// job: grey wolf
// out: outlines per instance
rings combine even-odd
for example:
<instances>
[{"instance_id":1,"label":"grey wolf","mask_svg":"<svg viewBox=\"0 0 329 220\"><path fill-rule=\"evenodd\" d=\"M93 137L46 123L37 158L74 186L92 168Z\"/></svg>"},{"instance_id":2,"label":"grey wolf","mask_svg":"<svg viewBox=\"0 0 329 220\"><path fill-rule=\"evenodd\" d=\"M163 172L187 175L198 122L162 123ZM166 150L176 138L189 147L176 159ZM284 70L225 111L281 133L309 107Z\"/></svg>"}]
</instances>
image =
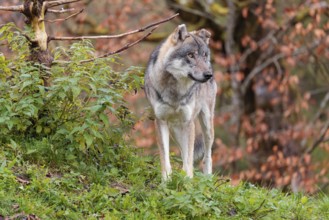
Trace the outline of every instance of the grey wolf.
<instances>
[{"instance_id":1,"label":"grey wolf","mask_svg":"<svg viewBox=\"0 0 329 220\"><path fill-rule=\"evenodd\" d=\"M174 32L155 49L151 55L146 70L144 82L144 87L147 98L154 112L157 135L157 139L160 155L162 177L164 181L171 177L172 170L170 162L169 147L170 133L176 141L180 149L183 165L183 169L186 173L188 177L193 177L193 167L195 159L202 157L203 153L203 172L206 174L212 174L212 161L211 154L214 137L213 119L217 87L216 83L213 77L213 73L210 61L209 39L211 35L207 30L203 29L196 31L188 32L186 26L183 24L177 27Z\"/></svg>"}]
</instances>

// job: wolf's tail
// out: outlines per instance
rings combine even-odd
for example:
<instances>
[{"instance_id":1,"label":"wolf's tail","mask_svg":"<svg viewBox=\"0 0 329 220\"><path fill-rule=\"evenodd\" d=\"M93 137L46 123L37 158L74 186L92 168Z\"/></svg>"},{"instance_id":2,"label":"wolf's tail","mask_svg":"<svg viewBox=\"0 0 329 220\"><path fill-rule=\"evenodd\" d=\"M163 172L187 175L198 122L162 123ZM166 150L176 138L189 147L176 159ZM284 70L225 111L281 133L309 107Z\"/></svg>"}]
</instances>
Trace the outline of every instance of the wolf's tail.
<instances>
[{"instance_id":1,"label":"wolf's tail","mask_svg":"<svg viewBox=\"0 0 329 220\"><path fill-rule=\"evenodd\" d=\"M195 123L195 135L194 152L194 162L198 162L199 161L203 158L205 149L205 145L203 136L201 128L201 126L198 120L196 120Z\"/></svg>"}]
</instances>

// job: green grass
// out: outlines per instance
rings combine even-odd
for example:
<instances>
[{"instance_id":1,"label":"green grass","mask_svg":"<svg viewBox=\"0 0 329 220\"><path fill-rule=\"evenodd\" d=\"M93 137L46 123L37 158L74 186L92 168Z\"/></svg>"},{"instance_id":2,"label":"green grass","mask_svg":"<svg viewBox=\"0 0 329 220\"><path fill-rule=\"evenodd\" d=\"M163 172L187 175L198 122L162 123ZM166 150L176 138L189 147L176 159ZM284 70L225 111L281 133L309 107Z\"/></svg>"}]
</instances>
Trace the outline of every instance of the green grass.
<instances>
[{"instance_id":1,"label":"green grass","mask_svg":"<svg viewBox=\"0 0 329 220\"><path fill-rule=\"evenodd\" d=\"M138 156L135 150L124 146L119 153L124 154L122 164L109 164L105 166L97 166L97 164L86 164L82 161L73 167L68 164L47 165L36 160L32 157L18 153L13 153L6 148L2 148L0 155L1 162L0 169L0 217L14 217L22 219L32 215L42 219L328 219L329 213L329 198L324 195L312 197L301 194L291 194L283 193L277 189L268 189L257 187L247 182L234 187L227 179L216 176L205 176L197 171L193 179L186 178L183 173L173 173L172 181L165 184L161 182L158 158L152 157ZM177 170L180 164L175 164Z\"/></svg>"}]
</instances>

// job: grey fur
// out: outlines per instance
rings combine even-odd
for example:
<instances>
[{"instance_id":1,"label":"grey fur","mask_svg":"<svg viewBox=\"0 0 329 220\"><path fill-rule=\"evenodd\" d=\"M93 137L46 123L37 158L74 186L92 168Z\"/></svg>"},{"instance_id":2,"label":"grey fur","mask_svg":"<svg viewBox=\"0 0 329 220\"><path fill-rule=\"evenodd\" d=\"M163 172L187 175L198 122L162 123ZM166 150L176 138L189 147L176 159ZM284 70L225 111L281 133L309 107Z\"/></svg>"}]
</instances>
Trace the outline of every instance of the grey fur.
<instances>
[{"instance_id":1,"label":"grey fur","mask_svg":"<svg viewBox=\"0 0 329 220\"><path fill-rule=\"evenodd\" d=\"M213 73L210 61L210 51L208 46L210 33L203 29L199 31L187 32L186 25L179 25L173 33L154 50L150 57L145 76L145 93L155 113L162 171L162 175L165 180L170 177L171 169L169 154L169 132L172 133L180 148L183 162L183 168L186 172L188 176L193 177L193 160L201 156L203 151L204 173L211 174L212 171L211 150L214 138L213 121L215 101L217 88L216 83L213 78Z\"/></svg>"},{"instance_id":2,"label":"grey fur","mask_svg":"<svg viewBox=\"0 0 329 220\"><path fill-rule=\"evenodd\" d=\"M202 133L201 133L197 135L196 135L195 139L194 148L194 161L197 162L202 159L203 155L204 157L205 149L204 142Z\"/></svg>"}]
</instances>

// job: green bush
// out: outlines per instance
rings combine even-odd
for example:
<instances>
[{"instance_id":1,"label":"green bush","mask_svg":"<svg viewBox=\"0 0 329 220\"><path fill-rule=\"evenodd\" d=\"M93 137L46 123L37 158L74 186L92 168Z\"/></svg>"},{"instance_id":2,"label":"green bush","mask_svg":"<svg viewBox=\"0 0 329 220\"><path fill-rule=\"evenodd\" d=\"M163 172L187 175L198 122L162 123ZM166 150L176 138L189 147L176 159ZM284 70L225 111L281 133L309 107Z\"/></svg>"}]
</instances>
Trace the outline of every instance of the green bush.
<instances>
[{"instance_id":1,"label":"green bush","mask_svg":"<svg viewBox=\"0 0 329 220\"><path fill-rule=\"evenodd\" d=\"M77 157L81 159L97 160L99 162L105 162L114 155L114 148L120 147L123 143L124 132L133 124L133 117L125 106L124 94L138 89L142 83L140 68L132 67L122 72L115 71L110 67L119 63L115 57L100 59L90 62L81 63L80 60L91 59L96 55L92 45L88 40L72 44L68 50L61 47L57 48L53 51L54 57L54 63L50 68L28 61L29 51L28 43L19 30L11 24L7 24L0 29L0 40L7 41L13 55L10 59L0 54L1 79L0 84L0 143L15 143L24 148L26 155L38 157L44 156L57 163L61 160L75 161ZM45 87L43 81L44 77L49 77L50 87Z\"/></svg>"}]
</instances>

